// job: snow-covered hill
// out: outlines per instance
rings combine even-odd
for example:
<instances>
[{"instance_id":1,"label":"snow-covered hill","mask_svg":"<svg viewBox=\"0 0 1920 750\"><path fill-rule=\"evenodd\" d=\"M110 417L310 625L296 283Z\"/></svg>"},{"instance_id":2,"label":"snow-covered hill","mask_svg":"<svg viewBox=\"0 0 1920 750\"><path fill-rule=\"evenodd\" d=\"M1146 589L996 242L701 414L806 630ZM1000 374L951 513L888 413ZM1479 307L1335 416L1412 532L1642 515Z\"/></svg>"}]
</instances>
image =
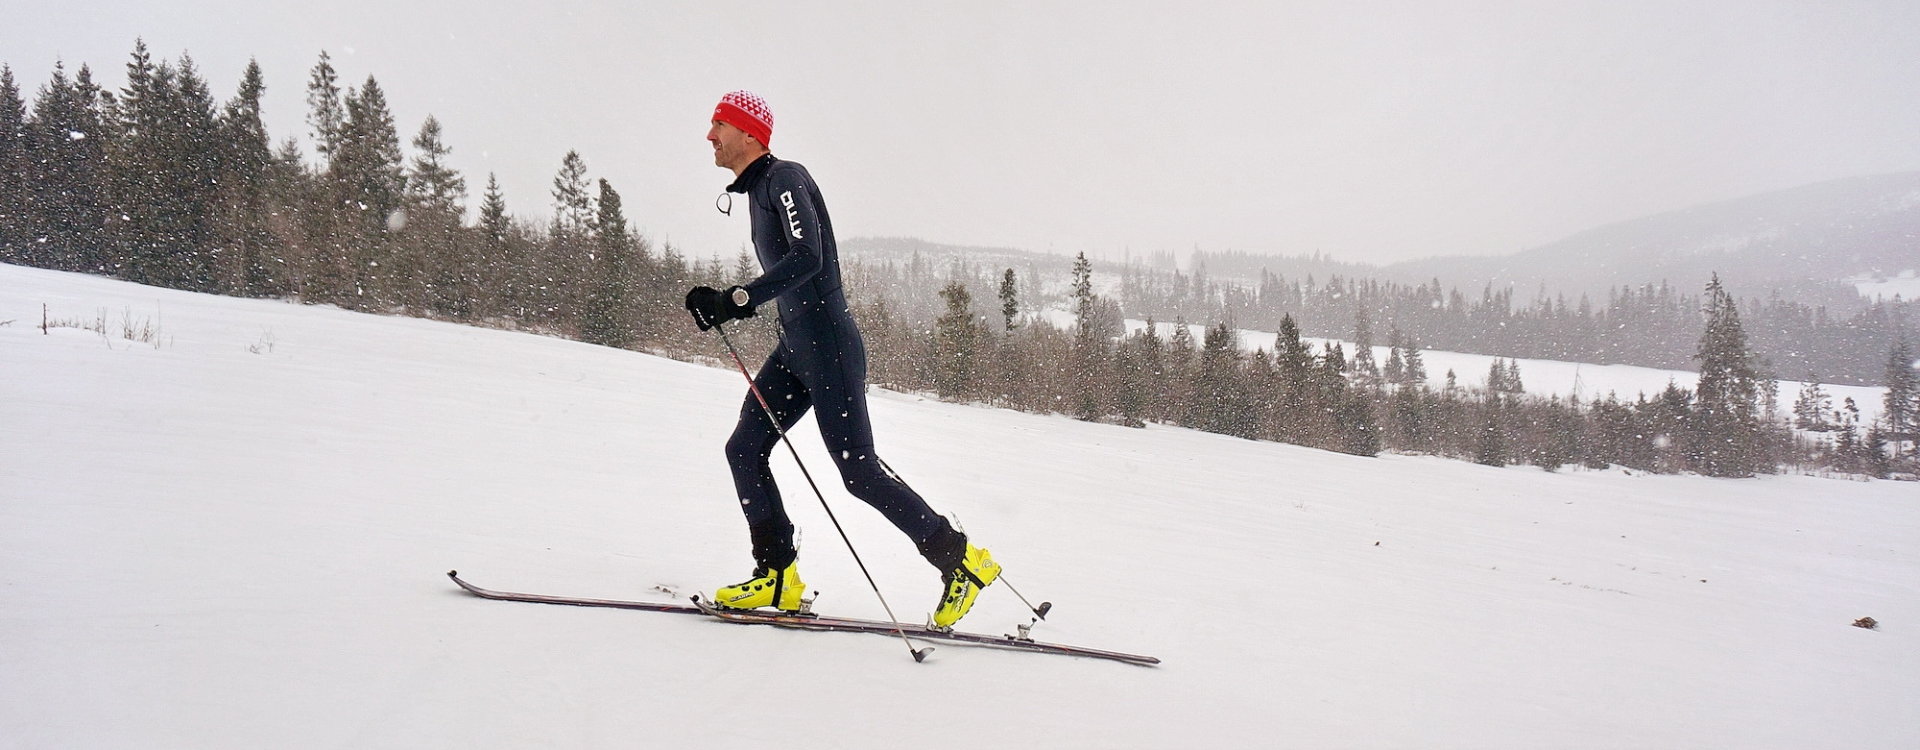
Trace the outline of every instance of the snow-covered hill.
<instances>
[{"instance_id":1,"label":"snow-covered hill","mask_svg":"<svg viewBox=\"0 0 1920 750\"><path fill-rule=\"evenodd\" d=\"M1424 457L1361 458L1157 426L1138 430L874 393L876 429L888 462L999 557L1024 592L1056 603L1041 638L1159 655L1160 668L947 646L921 665L890 639L745 627L688 617L489 602L458 593L442 575L451 567L482 586L608 597L665 597L739 579L750 565L720 450L744 391L736 373L543 337L268 301L212 297L0 265L0 748L745 747L1910 747L1920 743L1920 494L1912 484L1781 476L1744 480L1488 467ZM804 536L803 569L826 611L874 618L880 610L787 458L775 463ZM937 597L938 580L902 537L828 481L830 499L898 611L918 619ZM999 633L1024 620L1010 594L990 589L962 627ZM831 471L810 424L795 435L814 472ZM49 316L106 328L38 328L44 303Z\"/></svg>"},{"instance_id":2,"label":"snow-covered hill","mask_svg":"<svg viewBox=\"0 0 1920 750\"><path fill-rule=\"evenodd\" d=\"M1416 283L1437 276L1462 289L1515 287L1524 294L1541 287L1574 298L1583 293L1602 301L1613 287L1631 287L1663 280L1681 289L1698 290L1716 273L1739 296L1765 297L1768 290L1810 281L1838 282L1858 275L1893 276L1916 268L1916 231L1920 229L1920 172L1904 172L1838 179L1647 216L1588 230L1511 256L1435 258L1401 263L1383 269L1381 276Z\"/></svg>"}]
</instances>

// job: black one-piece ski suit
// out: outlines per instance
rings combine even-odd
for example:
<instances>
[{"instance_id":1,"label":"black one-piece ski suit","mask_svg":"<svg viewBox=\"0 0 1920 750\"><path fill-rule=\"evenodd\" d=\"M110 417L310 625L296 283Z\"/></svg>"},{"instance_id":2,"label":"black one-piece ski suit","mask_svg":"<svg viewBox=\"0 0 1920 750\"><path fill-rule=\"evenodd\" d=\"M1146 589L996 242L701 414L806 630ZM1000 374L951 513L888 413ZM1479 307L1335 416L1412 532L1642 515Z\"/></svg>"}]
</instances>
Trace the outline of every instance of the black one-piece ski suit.
<instances>
[{"instance_id":1,"label":"black one-piece ski suit","mask_svg":"<svg viewBox=\"0 0 1920 750\"><path fill-rule=\"evenodd\" d=\"M803 166L765 154L750 165L727 190L747 195L753 243L764 274L745 285L751 307L776 300L782 332L779 343L753 381L787 431L812 407L818 427L849 492L876 509L913 540L922 554L943 572L956 566L965 551L965 538L882 463L875 453L865 394L866 350L843 293L836 247L829 216L821 195ZM791 525L770 470L769 459L779 439L758 401L748 392L726 451L740 501L752 534L756 562L765 568L782 569L795 558Z\"/></svg>"}]
</instances>

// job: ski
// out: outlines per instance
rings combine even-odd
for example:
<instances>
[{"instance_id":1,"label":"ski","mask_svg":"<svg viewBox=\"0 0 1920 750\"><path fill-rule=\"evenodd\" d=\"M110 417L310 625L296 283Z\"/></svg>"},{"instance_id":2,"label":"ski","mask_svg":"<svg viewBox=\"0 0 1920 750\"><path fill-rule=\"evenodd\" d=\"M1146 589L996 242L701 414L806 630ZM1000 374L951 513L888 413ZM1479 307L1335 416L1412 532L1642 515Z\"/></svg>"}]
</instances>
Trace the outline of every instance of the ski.
<instances>
[{"instance_id":1,"label":"ski","mask_svg":"<svg viewBox=\"0 0 1920 750\"><path fill-rule=\"evenodd\" d=\"M895 624L883 621L826 616L809 613L788 613L775 610L732 610L717 607L695 596L692 606L672 603L600 599L496 591L476 586L460 578L455 571L448 571L448 577L464 590L476 596L493 600L704 615L734 623L771 625L797 629L842 632L862 632L895 637L903 632L907 637L1003 649L1101 659L1145 666L1157 665L1161 661L1155 657L1036 641L1022 635L996 636L956 631L944 631L919 625Z\"/></svg>"},{"instance_id":2,"label":"ski","mask_svg":"<svg viewBox=\"0 0 1920 750\"><path fill-rule=\"evenodd\" d=\"M808 613L788 613L775 610L736 610L721 608L696 597L693 601L704 613L731 622L747 624L764 624L798 629L845 632L858 632L894 636L904 633L910 639L935 640L1003 649L1095 658L1146 666L1160 664L1156 657L1036 641L1026 637L1011 635L998 636L949 630L940 630L924 626L863 619L826 616Z\"/></svg>"},{"instance_id":3,"label":"ski","mask_svg":"<svg viewBox=\"0 0 1920 750\"><path fill-rule=\"evenodd\" d=\"M495 591L476 586L460 578L455 571L448 571L448 577L463 589L482 598L498 600L589 607L598 607L689 614L705 614L698 607L671 603L597 599Z\"/></svg>"}]
</instances>

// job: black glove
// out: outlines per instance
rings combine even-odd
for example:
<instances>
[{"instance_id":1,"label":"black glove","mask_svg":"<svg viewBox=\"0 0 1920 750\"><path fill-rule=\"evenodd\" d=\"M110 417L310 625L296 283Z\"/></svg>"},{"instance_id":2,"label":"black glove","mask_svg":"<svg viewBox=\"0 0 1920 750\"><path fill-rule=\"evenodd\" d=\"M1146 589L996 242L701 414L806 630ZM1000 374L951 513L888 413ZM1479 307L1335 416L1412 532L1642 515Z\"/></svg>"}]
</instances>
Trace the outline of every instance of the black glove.
<instances>
[{"instance_id":1,"label":"black glove","mask_svg":"<svg viewBox=\"0 0 1920 750\"><path fill-rule=\"evenodd\" d=\"M740 286L734 286L723 292L706 286L699 286L690 290L685 299L685 306L702 332L730 320L749 318L755 315L754 308L745 303L749 294Z\"/></svg>"}]
</instances>

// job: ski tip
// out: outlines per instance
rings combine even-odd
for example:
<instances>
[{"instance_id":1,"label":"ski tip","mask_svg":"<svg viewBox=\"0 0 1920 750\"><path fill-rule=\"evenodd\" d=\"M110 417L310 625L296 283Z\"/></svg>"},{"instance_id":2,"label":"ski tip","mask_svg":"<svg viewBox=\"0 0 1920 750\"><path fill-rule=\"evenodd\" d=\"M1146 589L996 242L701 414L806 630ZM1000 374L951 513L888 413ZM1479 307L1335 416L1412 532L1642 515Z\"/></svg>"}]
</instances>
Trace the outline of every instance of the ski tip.
<instances>
[{"instance_id":1,"label":"ski tip","mask_svg":"<svg viewBox=\"0 0 1920 750\"><path fill-rule=\"evenodd\" d=\"M447 574L449 578L457 579L458 578L457 574L457 570L449 570Z\"/></svg>"}]
</instances>

